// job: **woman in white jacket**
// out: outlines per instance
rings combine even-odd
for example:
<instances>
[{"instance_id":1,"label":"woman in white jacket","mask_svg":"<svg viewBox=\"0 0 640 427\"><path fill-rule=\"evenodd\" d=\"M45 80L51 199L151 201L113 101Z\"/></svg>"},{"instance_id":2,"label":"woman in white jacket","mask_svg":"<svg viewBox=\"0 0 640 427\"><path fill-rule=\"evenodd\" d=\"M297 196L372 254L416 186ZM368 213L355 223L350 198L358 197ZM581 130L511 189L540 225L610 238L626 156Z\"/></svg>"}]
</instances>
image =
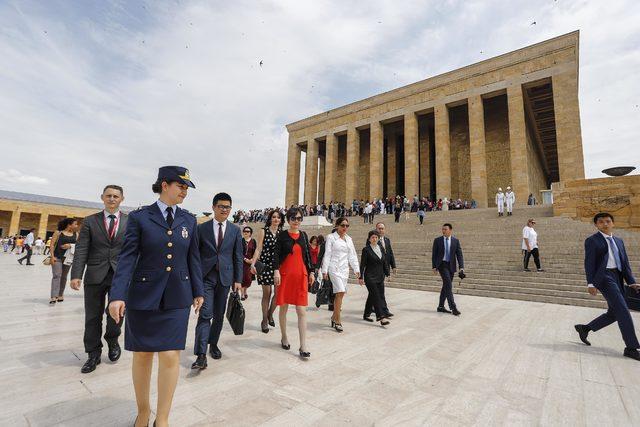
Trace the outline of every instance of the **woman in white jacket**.
<instances>
[{"instance_id":1,"label":"woman in white jacket","mask_svg":"<svg viewBox=\"0 0 640 427\"><path fill-rule=\"evenodd\" d=\"M331 320L331 325L337 332L342 332L343 328L341 324L341 309L349 275L349 266L355 274L356 278L360 278L358 257L351 237L347 235L349 226L349 222L346 217L341 217L336 220L336 231L327 236L325 243L325 251L322 264L322 268L323 278L331 280L332 285L335 296L333 314Z\"/></svg>"}]
</instances>

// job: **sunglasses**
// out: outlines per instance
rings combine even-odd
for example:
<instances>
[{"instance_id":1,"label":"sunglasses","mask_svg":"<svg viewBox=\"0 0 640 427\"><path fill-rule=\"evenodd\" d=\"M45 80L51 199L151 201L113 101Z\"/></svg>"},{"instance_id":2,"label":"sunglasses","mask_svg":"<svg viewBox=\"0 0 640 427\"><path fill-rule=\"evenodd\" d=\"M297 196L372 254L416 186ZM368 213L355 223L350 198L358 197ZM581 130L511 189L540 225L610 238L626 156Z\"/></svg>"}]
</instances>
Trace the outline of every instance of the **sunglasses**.
<instances>
[{"instance_id":1,"label":"sunglasses","mask_svg":"<svg viewBox=\"0 0 640 427\"><path fill-rule=\"evenodd\" d=\"M243 230L243 233L251 233L251 231L249 230Z\"/></svg>"},{"instance_id":2,"label":"sunglasses","mask_svg":"<svg viewBox=\"0 0 640 427\"><path fill-rule=\"evenodd\" d=\"M349 228L350 226L348 223L344 223L339 225L340 227Z\"/></svg>"},{"instance_id":3,"label":"sunglasses","mask_svg":"<svg viewBox=\"0 0 640 427\"><path fill-rule=\"evenodd\" d=\"M290 217L289 220L291 221L295 221L293 220L300 222L304 221L303 220L303 217L299 216L294 216L296 217Z\"/></svg>"}]
</instances>

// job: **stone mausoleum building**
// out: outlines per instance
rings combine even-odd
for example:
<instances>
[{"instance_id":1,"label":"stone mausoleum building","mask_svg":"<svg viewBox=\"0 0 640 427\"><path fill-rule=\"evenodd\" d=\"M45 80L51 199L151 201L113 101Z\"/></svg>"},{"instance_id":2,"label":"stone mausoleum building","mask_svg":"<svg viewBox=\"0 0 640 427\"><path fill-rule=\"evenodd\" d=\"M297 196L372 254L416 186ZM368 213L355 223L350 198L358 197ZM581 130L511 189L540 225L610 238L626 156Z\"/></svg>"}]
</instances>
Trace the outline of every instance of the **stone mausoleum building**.
<instances>
[{"instance_id":1,"label":"stone mausoleum building","mask_svg":"<svg viewBox=\"0 0 640 427\"><path fill-rule=\"evenodd\" d=\"M400 194L420 197L475 199L480 207L494 206L494 196L498 187L512 186L518 197L517 204L525 204L529 193L542 200L540 191L550 189L552 183L584 179L584 168L578 96L579 31L576 31L465 67L306 118L287 125L289 136L285 201L287 205L299 203L310 204L333 201L350 202L354 199L372 199ZM297 200L301 182L301 152L306 152L304 171L304 201Z\"/></svg>"}]
</instances>

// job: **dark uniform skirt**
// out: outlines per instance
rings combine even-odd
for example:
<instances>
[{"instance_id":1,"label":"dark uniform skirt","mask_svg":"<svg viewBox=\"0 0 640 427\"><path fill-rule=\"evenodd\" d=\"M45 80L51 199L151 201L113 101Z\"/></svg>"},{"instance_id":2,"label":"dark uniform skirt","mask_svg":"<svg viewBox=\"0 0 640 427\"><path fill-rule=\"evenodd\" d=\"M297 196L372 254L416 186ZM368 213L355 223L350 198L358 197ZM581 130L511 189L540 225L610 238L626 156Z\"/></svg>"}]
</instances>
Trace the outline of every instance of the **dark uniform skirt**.
<instances>
[{"instance_id":1,"label":"dark uniform skirt","mask_svg":"<svg viewBox=\"0 0 640 427\"><path fill-rule=\"evenodd\" d=\"M190 311L190 307L175 309L168 310L164 309L156 310L127 310L125 314L125 349L129 351L140 352L156 352L174 350L184 350L186 345L186 338Z\"/></svg>"}]
</instances>

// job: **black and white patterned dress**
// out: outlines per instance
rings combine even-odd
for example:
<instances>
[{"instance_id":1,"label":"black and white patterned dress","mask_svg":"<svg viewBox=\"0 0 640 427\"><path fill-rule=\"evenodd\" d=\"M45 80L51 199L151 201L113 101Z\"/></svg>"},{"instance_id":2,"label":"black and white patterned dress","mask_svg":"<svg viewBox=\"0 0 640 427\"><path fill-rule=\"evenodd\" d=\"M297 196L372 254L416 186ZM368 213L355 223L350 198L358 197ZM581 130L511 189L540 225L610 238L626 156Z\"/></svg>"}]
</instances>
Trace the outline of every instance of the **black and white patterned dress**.
<instances>
[{"instance_id":1,"label":"black and white patterned dress","mask_svg":"<svg viewBox=\"0 0 640 427\"><path fill-rule=\"evenodd\" d=\"M264 265L263 273L258 276L258 284L264 286L274 286L274 271L272 266L275 246L278 232L274 235L267 226L264 230L264 239L261 253L259 259Z\"/></svg>"}]
</instances>

